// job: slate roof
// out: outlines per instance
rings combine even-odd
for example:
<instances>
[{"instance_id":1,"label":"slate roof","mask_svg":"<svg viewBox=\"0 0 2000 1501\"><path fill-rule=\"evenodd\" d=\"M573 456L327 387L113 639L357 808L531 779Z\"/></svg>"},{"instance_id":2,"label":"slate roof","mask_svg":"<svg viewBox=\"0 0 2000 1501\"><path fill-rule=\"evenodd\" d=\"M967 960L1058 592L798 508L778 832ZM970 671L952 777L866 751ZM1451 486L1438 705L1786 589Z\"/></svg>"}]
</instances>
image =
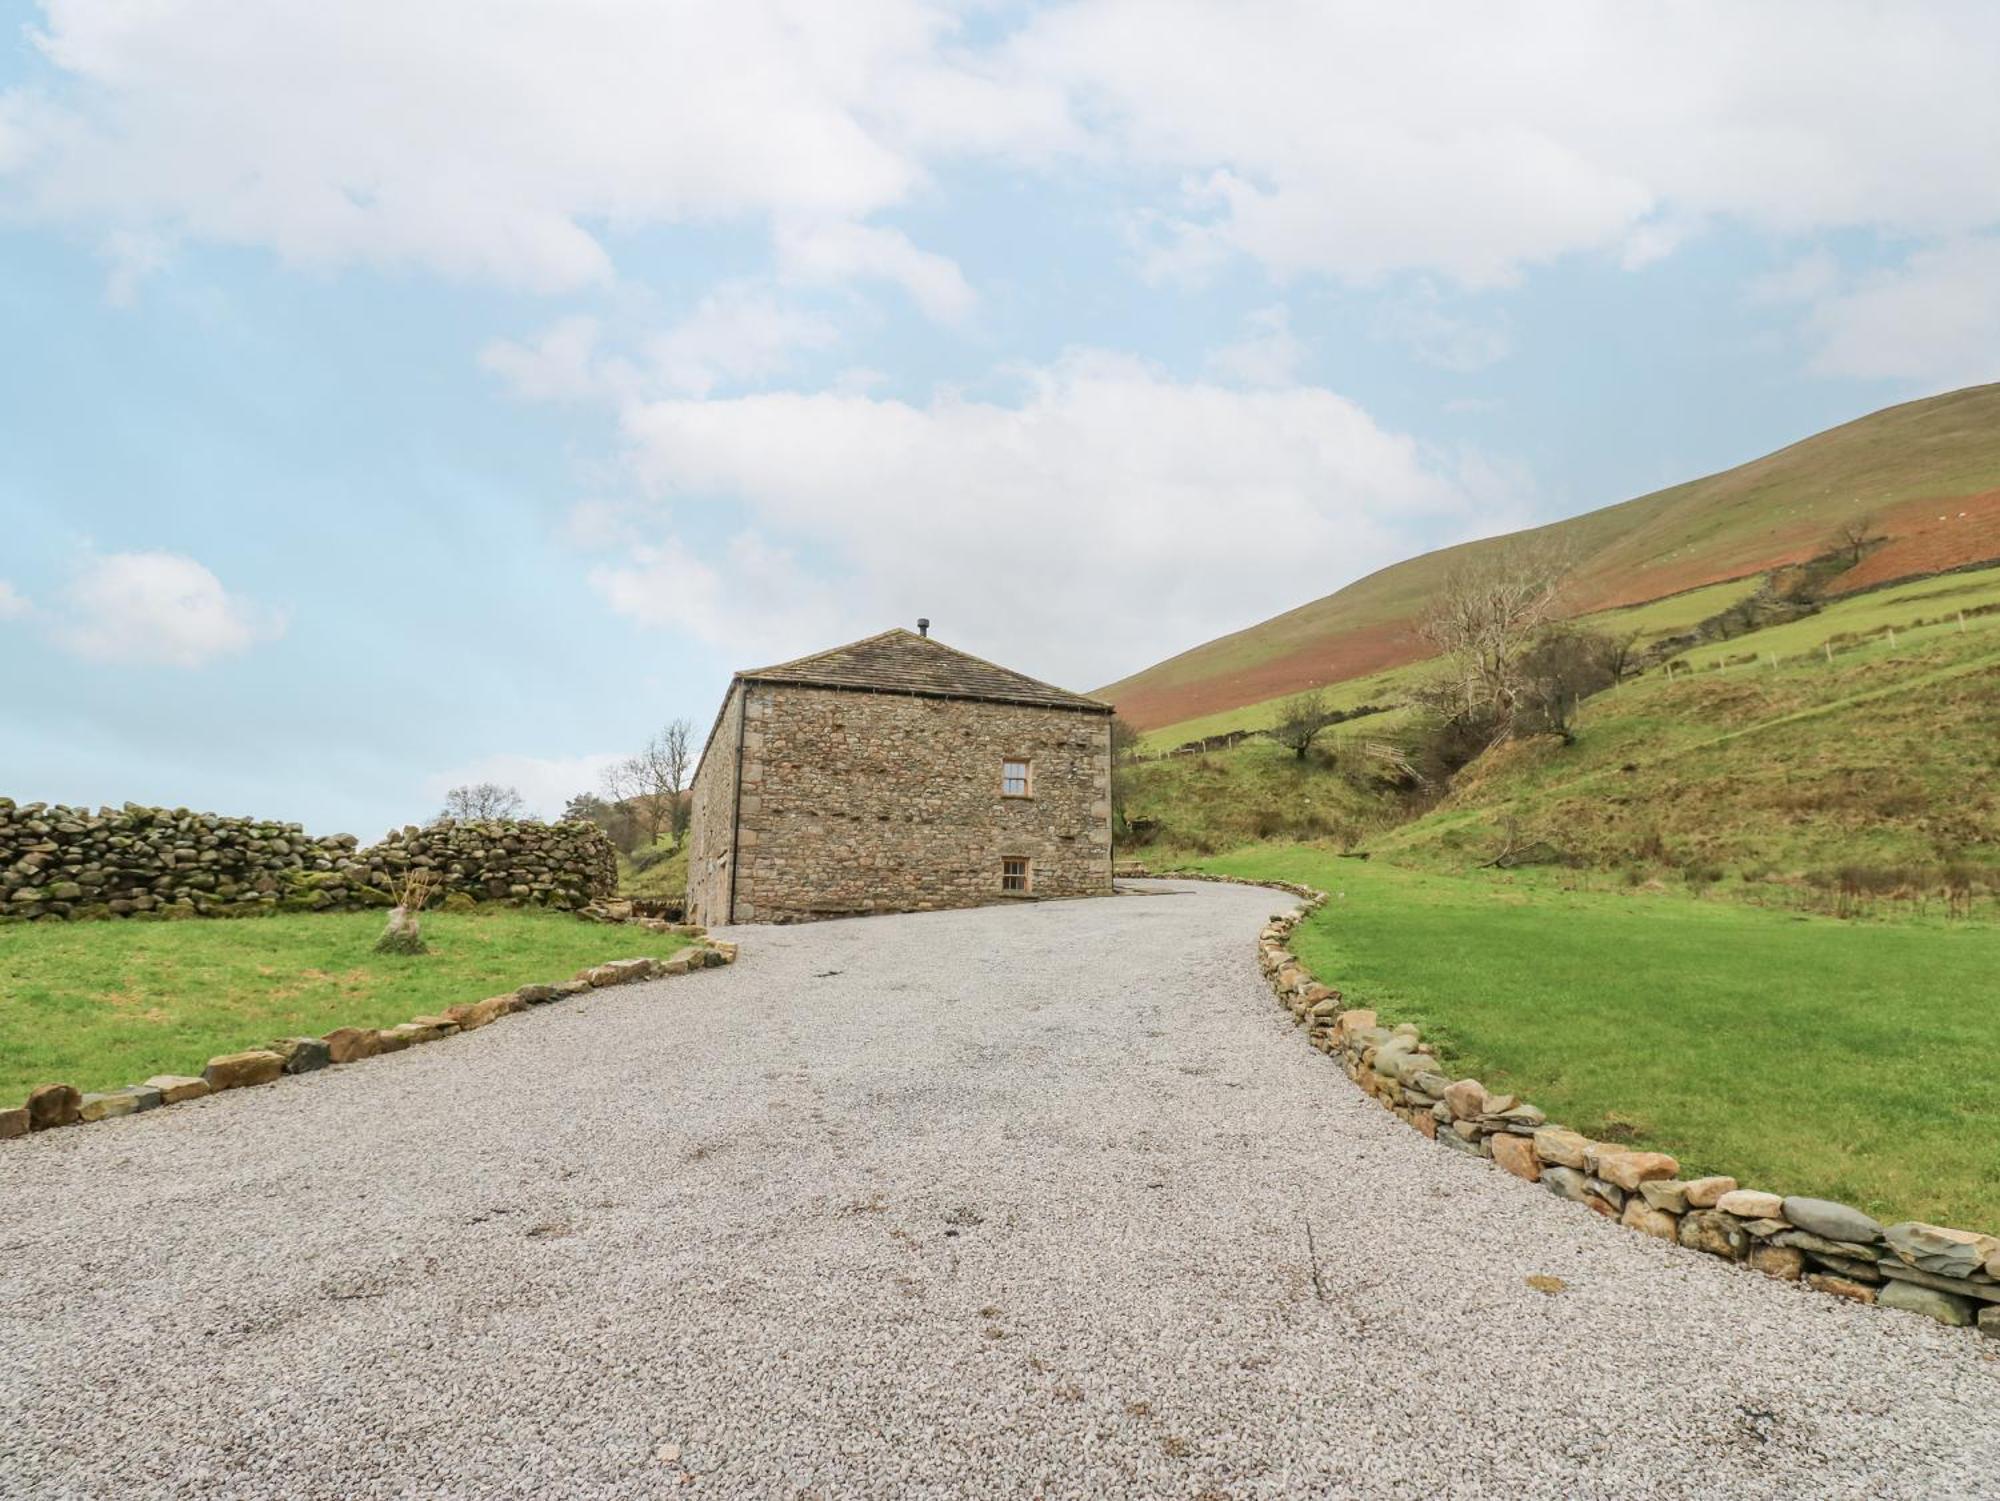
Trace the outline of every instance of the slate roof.
<instances>
[{"instance_id":1,"label":"slate roof","mask_svg":"<svg viewBox=\"0 0 2000 1501\"><path fill-rule=\"evenodd\" d=\"M982 660L906 629L896 628L849 644L773 666L737 673L740 681L783 683L1072 709L1100 713L1113 712L1108 703L1064 690Z\"/></svg>"}]
</instances>

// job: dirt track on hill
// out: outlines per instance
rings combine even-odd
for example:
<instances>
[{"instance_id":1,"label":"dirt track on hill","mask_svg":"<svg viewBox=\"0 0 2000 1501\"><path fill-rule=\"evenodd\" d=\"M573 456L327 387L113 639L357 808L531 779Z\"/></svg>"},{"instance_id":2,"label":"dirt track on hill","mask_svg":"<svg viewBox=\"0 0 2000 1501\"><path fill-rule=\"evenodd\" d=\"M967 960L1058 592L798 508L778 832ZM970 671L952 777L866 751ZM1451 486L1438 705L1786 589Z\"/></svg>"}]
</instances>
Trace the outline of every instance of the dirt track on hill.
<instances>
[{"instance_id":1,"label":"dirt track on hill","mask_svg":"<svg viewBox=\"0 0 2000 1501\"><path fill-rule=\"evenodd\" d=\"M256 1496L980 1496L1933 1497L2000 1491L2000 1351L1971 1333L1829 1299L1612 1227L1493 1168L1428 1144L1362 1097L1274 1006L1252 964L1255 928L1286 899L1232 886L1154 884L1148 896L751 930L737 966L556 1004L408 1053L0 1147L0 1495Z\"/></svg>"}]
</instances>

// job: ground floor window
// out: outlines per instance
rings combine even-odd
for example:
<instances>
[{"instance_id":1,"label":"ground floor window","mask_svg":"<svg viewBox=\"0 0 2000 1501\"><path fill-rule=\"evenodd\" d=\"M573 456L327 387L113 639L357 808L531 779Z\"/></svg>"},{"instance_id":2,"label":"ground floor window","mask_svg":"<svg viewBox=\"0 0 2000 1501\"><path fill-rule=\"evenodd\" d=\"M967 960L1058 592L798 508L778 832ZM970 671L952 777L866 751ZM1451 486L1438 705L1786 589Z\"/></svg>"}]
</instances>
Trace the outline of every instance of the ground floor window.
<instances>
[{"instance_id":1,"label":"ground floor window","mask_svg":"<svg viewBox=\"0 0 2000 1501\"><path fill-rule=\"evenodd\" d=\"M1004 893L1026 893L1030 888L1030 862L1027 857L1007 856L1002 859L1001 889Z\"/></svg>"}]
</instances>

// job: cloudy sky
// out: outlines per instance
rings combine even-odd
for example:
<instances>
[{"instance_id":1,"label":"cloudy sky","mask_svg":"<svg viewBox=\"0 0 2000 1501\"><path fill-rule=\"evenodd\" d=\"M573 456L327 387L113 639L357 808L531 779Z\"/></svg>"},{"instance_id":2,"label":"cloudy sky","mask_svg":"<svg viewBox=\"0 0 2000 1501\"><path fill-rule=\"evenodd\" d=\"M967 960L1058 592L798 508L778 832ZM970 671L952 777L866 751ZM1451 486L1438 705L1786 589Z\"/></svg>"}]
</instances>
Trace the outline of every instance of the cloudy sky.
<instances>
[{"instance_id":1,"label":"cloudy sky","mask_svg":"<svg viewBox=\"0 0 2000 1501\"><path fill-rule=\"evenodd\" d=\"M1430 546L1591 508L1741 460L1892 401L2000 376L2000 8L1987 3L1585 3L1082 0L1045 6L888 0L143 0L0 0L0 795L81 802L137 800L282 816L365 835L432 812L446 784L486 776L516 783L547 811L669 716L707 724L728 673L930 615L944 640L1085 689Z\"/></svg>"}]
</instances>

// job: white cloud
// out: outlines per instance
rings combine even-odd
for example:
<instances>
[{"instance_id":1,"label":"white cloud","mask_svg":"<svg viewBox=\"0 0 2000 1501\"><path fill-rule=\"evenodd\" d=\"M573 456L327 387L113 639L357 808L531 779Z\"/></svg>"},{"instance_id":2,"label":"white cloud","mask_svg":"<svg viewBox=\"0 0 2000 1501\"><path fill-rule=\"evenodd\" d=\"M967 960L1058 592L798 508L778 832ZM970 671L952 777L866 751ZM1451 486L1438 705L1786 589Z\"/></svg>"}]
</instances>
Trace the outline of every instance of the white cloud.
<instances>
[{"instance_id":1,"label":"white cloud","mask_svg":"<svg viewBox=\"0 0 2000 1501\"><path fill-rule=\"evenodd\" d=\"M625 333L623 348L614 348L612 334L596 317L574 316L559 319L531 341L494 340L481 351L481 362L523 399L542 401L629 400L665 394L707 396L719 387L753 383L788 371L802 352L829 347L838 338L834 324L819 315L783 304L769 291L748 282L734 280L705 295L685 319L666 330L641 336Z\"/></svg>"},{"instance_id":2,"label":"white cloud","mask_svg":"<svg viewBox=\"0 0 2000 1501\"><path fill-rule=\"evenodd\" d=\"M1911 380L1942 388L2000 379L2000 236L1964 238L1911 255L1902 266L1823 294L1808 317L1807 331L1816 346L1812 367L1821 374Z\"/></svg>"},{"instance_id":3,"label":"white cloud","mask_svg":"<svg viewBox=\"0 0 2000 1501\"><path fill-rule=\"evenodd\" d=\"M1007 49L1013 67L1068 91L1104 153L1183 178L1183 200L1158 221L1157 269L1184 276L1243 254L1283 277L1312 271L1366 284L1398 269L1428 270L1469 287L1506 284L1526 266L1577 251L1606 251L1632 267L1659 258L1719 216L1790 234L1839 225L1892 226L1915 235L1959 232L2000 219L2000 177L1990 159L2000 132L2000 10L1977 2L1884 6L1865 0L1692 0L1674 5L1547 4L1540 0L1338 6L1300 0L1239 7L1191 0L1087 0L1037 15Z\"/></svg>"},{"instance_id":4,"label":"white cloud","mask_svg":"<svg viewBox=\"0 0 2000 1501\"><path fill-rule=\"evenodd\" d=\"M529 343L500 339L489 342L479 356L486 369L501 377L519 398L533 401L562 402L585 401L618 394L628 380L636 384L636 372L625 365L607 367L600 352L601 326L598 319L586 316L572 316L556 321Z\"/></svg>"},{"instance_id":5,"label":"white cloud","mask_svg":"<svg viewBox=\"0 0 2000 1501\"><path fill-rule=\"evenodd\" d=\"M528 812L546 819L559 818L568 799L580 793L599 793L603 771L621 758L618 753L607 752L567 757L544 757L507 753L494 754L427 777L424 784L426 797L441 806L446 793L453 787L489 782L515 788L522 796Z\"/></svg>"},{"instance_id":6,"label":"white cloud","mask_svg":"<svg viewBox=\"0 0 2000 1501\"><path fill-rule=\"evenodd\" d=\"M7 580L0 578L0 621L14 620L24 618L32 612L32 606L29 600L23 595Z\"/></svg>"},{"instance_id":7,"label":"white cloud","mask_svg":"<svg viewBox=\"0 0 2000 1501\"><path fill-rule=\"evenodd\" d=\"M1747 290L1747 298L1754 305L1778 305L1816 301L1836 291L1841 279L1840 265L1831 253L1822 248L1799 257L1783 267L1753 279Z\"/></svg>"},{"instance_id":8,"label":"white cloud","mask_svg":"<svg viewBox=\"0 0 2000 1501\"><path fill-rule=\"evenodd\" d=\"M960 95L974 108L941 137L964 149L988 137L1034 139L1062 129L1060 101L1002 87L954 62L944 45L960 23L952 8L922 0L858 0L830 8L768 0L521 0L499 17L481 0L355 0L335 6L283 0L246 8L226 0L161 0L140 6L47 0L39 48L72 87L0 94L0 160L31 213L273 250L294 264L407 266L549 292L604 282L613 274L601 227L781 216L868 238L861 221L902 201L926 179L914 109L938 125ZM882 241L873 252L935 297L945 278L936 266Z\"/></svg>"},{"instance_id":9,"label":"white cloud","mask_svg":"<svg viewBox=\"0 0 2000 1501\"><path fill-rule=\"evenodd\" d=\"M961 321L971 312L976 298L956 264L945 257L919 249L901 231L852 223L823 223L809 226L787 225L778 232L777 247L781 268L788 277L804 283L835 283L857 279L885 280L901 285L931 319L948 323Z\"/></svg>"},{"instance_id":10,"label":"white cloud","mask_svg":"<svg viewBox=\"0 0 2000 1501\"><path fill-rule=\"evenodd\" d=\"M1503 1L1340 6L1297 0L1242 6L1191 0L1090 0L978 20L944 0L852 0L835 7L760 0L516 0L500 24L480 0L231 3L227 0L47 0L39 44L59 81L0 95L0 168L29 212L99 226L127 276L143 275L181 237L265 247L303 265L404 265L552 291L612 277L605 230L661 223L765 222L774 228L781 274L804 279L872 277L904 285L934 318L963 318L974 297L955 265L878 219L938 188L942 171L961 161L1182 184L1164 201L1136 201L1160 266L1188 272L1247 255L1282 277L1312 272L1361 282L1412 269L1474 287L1509 283L1526 266L1589 250L1643 266L1725 217L1788 235L1864 225L1922 238L1967 234L2000 220L2000 177L1990 159L2000 128L2000 10L1975 0L1883 5L1871 0L1690 0L1671 6Z\"/></svg>"},{"instance_id":11,"label":"white cloud","mask_svg":"<svg viewBox=\"0 0 2000 1501\"><path fill-rule=\"evenodd\" d=\"M1407 345L1424 362L1458 373L1472 373L1504 360L1512 345L1505 315L1496 314L1483 318L1463 317L1448 311L1438 289L1426 279L1407 294L1383 302L1376 310L1374 325L1377 336Z\"/></svg>"},{"instance_id":12,"label":"white cloud","mask_svg":"<svg viewBox=\"0 0 2000 1501\"><path fill-rule=\"evenodd\" d=\"M769 293L745 283L729 283L703 299L690 316L677 326L647 342L647 361L665 391L704 396L721 384L738 384L779 374L790 368L799 353L830 346L837 335L832 324L820 316L784 306Z\"/></svg>"},{"instance_id":13,"label":"white cloud","mask_svg":"<svg viewBox=\"0 0 2000 1501\"><path fill-rule=\"evenodd\" d=\"M769 393L715 401L667 400L629 407L624 418L641 481L680 515L717 500L746 519L720 555L704 555L674 532L595 571L591 583L615 610L639 622L687 631L744 655L778 658L929 614L943 639L1077 686L1103 681L1157 655L1162 638L1192 643L1329 590L1411 551L1430 526L1456 531L1496 522L1512 503L1505 484L1380 428L1355 404L1319 388L1248 391L1176 382L1130 360L1077 352L1048 368L1023 372L1025 394L1016 406L939 395L923 406L853 394Z\"/></svg>"},{"instance_id":14,"label":"white cloud","mask_svg":"<svg viewBox=\"0 0 2000 1501\"><path fill-rule=\"evenodd\" d=\"M1305 345L1291 332L1288 308L1278 305L1254 312L1248 320L1249 331L1243 340L1213 352L1207 361L1210 371L1224 379L1250 386L1279 387L1296 384L1298 369L1306 353Z\"/></svg>"},{"instance_id":15,"label":"white cloud","mask_svg":"<svg viewBox=\"0 0 2000 1501\"><path fill-rule=\"evenodd\" d=\"M750 531L730 537L719 556L706 559L675 537L633 545L624 560L592 569L588 582L615 612L642 625L679 631L738 655L740 668L801 654L804 643L833 644L857 617L842 601L850 592L836 581L814 576L801 566L793 554Z\"/></svg>"},{"instance_id":16,"label":"white cloud","mask_svg":"<svg viewBox=\"0 0 2000 1501\"><path fill-rule=\"evenodd\" d=\"M59 644L84 659L110 663L193 667L247 650L252 644L282 634L283 618L226 591L213 572L191 558L167 552L127 552L90 557L67 586L53 633Z\"/></svg>"}]
</instances>

